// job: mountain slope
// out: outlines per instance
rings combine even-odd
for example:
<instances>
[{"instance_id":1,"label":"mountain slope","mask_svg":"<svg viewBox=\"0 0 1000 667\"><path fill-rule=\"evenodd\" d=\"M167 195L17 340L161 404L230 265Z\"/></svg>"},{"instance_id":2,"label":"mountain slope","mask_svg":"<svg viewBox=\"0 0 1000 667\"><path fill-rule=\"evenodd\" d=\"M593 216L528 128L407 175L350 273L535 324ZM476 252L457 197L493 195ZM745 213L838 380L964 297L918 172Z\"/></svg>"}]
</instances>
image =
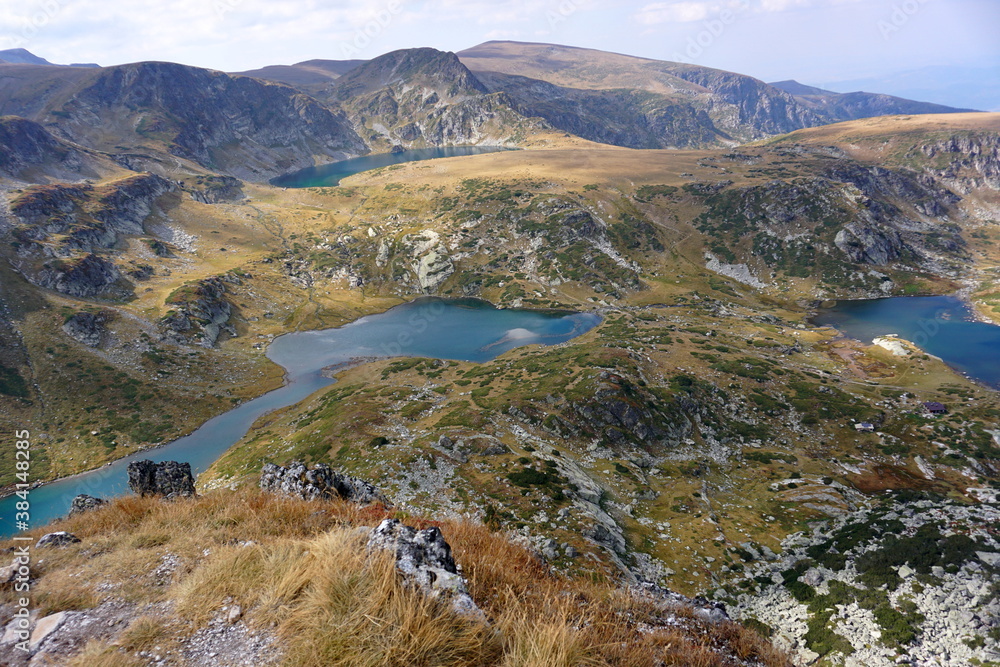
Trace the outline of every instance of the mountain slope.
<instances>
[{"instance_id":1,"label":"mountain slope","mask_svg":"<svg viewBox=\"0 0 1000 667\"><path fill-rule=\"evenodd\" d=\"M48 126L52 132L88 147L115 152L152 150L190 160L204 167L243 178L262 180L291 170L368 151L342 115L287 86L181 65L151 62L96 69L0 66L3 82L0 103L3 112L24 116Z\"/></svg>"},{"instance_id":2,"label":"mountain slope","mask_svg":"<svg viewBox=\"0 0 1000 667\"><path fill-rule=\"evenodd\" d=\"M650 106L655 112L669 109L671 115L699 118L700 134L712 138L688 137L683 129L662 133L658 146L698 146L744 141L819 123L819 119L810 111L798 105L790 95L750 77L723 71L584 49L545 44L489 42L459 53L461 60L476 73L489 72L540 80L564 89L615 92L619 97L617 103L636 117L650 116ZM544 115L545 106L531 103L524 93L524 85L515 92L512 80L493 77L494 84L522 101L524 108L536 111L561 130L560 119ZM560 99L550 97L547 102L561 103ZM570 107L572 95L565 95ZM642 145L637 141L625 145Z\"/></svg>"},{"instance_id":3,"label":"mountain slope","mask_svg":"<svg viewBox=\"0 0 1000 667\"><path fill-rule=\"evenodd\" d=\"M45 65L52 66L59 66L33 54L25 49L21 48L0 50L0 63L17 64ZM91 68L98 67L98 65L91 63L73 63L68 67Z\"/></svg>"},{"instance_id":4,"label":"mountain slope","mask_svg":"<svg viewBox=\"0 0 1000 667\"><path fill-rule=\"evenodd\" d=\"M529 132L545 126L517 114L506 95L493 93L453 54L426 48L395 51L360 65L338 78L326 92L316 95L332 104L341 105L348 113L357 130L370 144L384 149L395 146L416 147L482 143L503 144L515 143Z\"/></svg>"},{"instance_id":5,"label":"mountain slope","mask_svg":"<svg viewBox=\"0 0 1000 667\"><path fill-rule=\"evenodd\" d=\"M121 170L110 159L97 153L55 138L37 123L14 116L1 116L0 121L0 145L3 149L0 153L0 176L16 180L40 183L56 180L78 180L84 178L97 178Z\"/></svg>"},{"instance_id":6,"label":"mountain slope","mask_svg":"<svg viewBox=\"0 0 1000 667\"><path fill-rule=\"evenodd\" d=\"M796 101L813 111L827 122L838 122L880 116L904 114L943 114L970 111L936 104L904 99L888 95L863 92L839 93L804 85L792 80L774 83L770 85L784 90L795 97Z\"/></svg>"},{"instance_id":7,"label":"mountain slope","mask_svg":"<svg viewBox=\"0 0 1000 667\"><path fill-rule=\"evenodd\" d=\"M283 83L297 88L306 92L312 92L316 89L324 86L367 61L355 60L342 61L315 59L290 65L281 65L267 66L259 69L233 73L237 75L248 76L278 83Z\"/></svg>"},{"instance_id":8,"label":"mountain slope","mask_svg":"<svg viewBox=\"0 0 1000 667\"><path fill-rule=\"evenodd\" d=\"M25 49L21 48L0 50L0 62L15 64L54 65L43 58L37 56Z\"/></svg>"},{"instance_id":9,"label":"mountain slope","mask_svg":"<svg viewBox=\"0 0 1000 667\"><path fill-rule=\"evenodd\" d=\"M687 146L694 147L745 141L837 121L897 113L948 113L957 109L867 93L840 95L792 82L771 85L744 75L709 68L556 45L509 42L488 42L459 53L461 60L493 89L509 93L523 114L542 116L554 126L592 140L638 148Z\"/></svg>"}]
</instances>

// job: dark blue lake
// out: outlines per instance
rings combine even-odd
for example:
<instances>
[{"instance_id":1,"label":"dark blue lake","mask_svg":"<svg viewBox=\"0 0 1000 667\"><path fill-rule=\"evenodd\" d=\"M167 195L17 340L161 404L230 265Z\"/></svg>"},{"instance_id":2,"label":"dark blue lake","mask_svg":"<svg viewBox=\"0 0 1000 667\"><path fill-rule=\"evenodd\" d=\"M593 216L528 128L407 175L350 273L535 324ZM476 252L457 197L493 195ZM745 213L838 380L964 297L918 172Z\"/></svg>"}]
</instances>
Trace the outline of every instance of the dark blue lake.
<instances>
[{"instance_id":1,"label":"dark blue lake","mask_svg":"<svg viewBox=\"0 0 1000 667\"><path fill-rule=\"evenodd\" d=\"M870 300L838 302L834 307L821 310L814 320L817 324L835 327L848 336L868 343L879 335L894 334L914 343L929 354L939 357L950 366L976 380L996 388L1000 388L1000 326L976 321L970 307L960 299L948 296L935 297L901 297Z\"/></svg>"},{"instance_id":2,"label":"dark blue lake","mask_svg":"<svg viewBox=\"0 0 1000 667\"><path fill-rule=\"evenodd\" d=\"M464 156L512 150L507 148L499 147L469 146L457 146L407 150L397 153L388 153L363 156L329 164L308 168L272 179L270 183L275 186L292 188L325 187L337 186L342 179L355 174L397 164L441 158Z\"/></svg>"},{"instance_id":3,"label":"dark blue lake","mask_svg":"<svg viewBox=\"0 0 1000 667\"><path fill-rule=\"evenodd\" d=\"M409 356L478 362L486 362L513 348L532 344L553 345L570 340L594 328L601 320L597 314L495 308L487 302L470 299L450 300L427 297L401 305L380 314L365 317L336 329L291 333L275 339L267 350L268 357L286 369L286 385L214 418L189 435L154 450L137 453L94 471L41 486L30 492L31 526L39 526L67 513L72 498L82 493L107 498L127 492L127 464L142 459L190 462L196 475L209 467L222 453L243 437L253 423L265 413L300 402L314 392L335 382L322 374L323 369L361 359ZM0 499L0 537L8 537L15 532L13 526L15 495Z\"/></svg>"}]
</instances>

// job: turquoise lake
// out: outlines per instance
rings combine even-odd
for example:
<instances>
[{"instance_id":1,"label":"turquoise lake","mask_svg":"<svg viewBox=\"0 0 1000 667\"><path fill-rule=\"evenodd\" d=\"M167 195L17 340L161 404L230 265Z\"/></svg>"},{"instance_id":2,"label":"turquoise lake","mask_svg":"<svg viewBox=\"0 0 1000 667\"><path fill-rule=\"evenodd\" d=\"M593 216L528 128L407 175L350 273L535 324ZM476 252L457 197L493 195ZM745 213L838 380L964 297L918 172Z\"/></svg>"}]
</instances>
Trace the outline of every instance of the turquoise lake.
<instances>
[{"instance_id":1,"label":"turquoise lake","mask_svg":"<svg viewBox=\"0 0 1000 667\"><path fill-rule=\"evenodd\" d=\"M927 353L939 357L953 368L973 379L995 388L1000 388L1000 326L976 321L971 308L960 299L949 296L935 297L900 297L871 300L838 302L834 307L821 310L814 319L814 323L834 327L850 337L869 343L878 336L894 334L915 344Z\"/></svg>"},{"instance_id":2,"label":"turquoise lake","mask_svg":"<svg viewBox=\"0 0 1000 667\"><path fill-rule=\"evenodd\" d=\"M342 179L355 174L397 164L441 158L456 157L513 150L501 147L467 146L459 146L408 150L397 153L388 153L363 156L329 164L308 168L272 179L270 183L275 186L292 188L329 187L337 186Z\"/></svg>"},{"instance_id":3,"label":"turquoise lake","mask_svg":"<svg viewBox=\"0 0 1000 667\"><path fill-rule=\"evenodd\" d=\"M134 454L94 471L44 485L30 491L31 526L39 526L67 513L71 500L80 493L105 498L127 493L127 466L130 461L145 459L156 461L174 460L191 463L194 475L201 473L243 436L257 419L268 412L300 402L314 392L335 382L323 375L323 369L361 359L400 357L424 357L485 363L511 349L531 344L550 345L566 342L594 328L602 319L594 313L575 313L496 308L486 302L470 299L422 298L393 308L383 313L367 316L335 329L292 333L276 338L268 348L266 356L286 369L286 385L214 418L189 435L153 450ZM0 537L12 536L16 495L0 499Z\"/></svg>"}]
</instances>

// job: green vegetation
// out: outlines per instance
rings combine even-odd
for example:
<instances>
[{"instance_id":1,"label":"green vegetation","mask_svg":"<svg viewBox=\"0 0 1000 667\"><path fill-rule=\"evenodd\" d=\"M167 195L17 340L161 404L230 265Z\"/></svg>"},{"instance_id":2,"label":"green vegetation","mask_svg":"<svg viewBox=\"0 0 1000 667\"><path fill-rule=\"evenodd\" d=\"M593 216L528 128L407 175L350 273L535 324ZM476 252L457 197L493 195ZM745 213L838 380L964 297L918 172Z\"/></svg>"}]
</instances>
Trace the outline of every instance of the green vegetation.
<instances>
[{"instance_id":1,"label":"green vegetation","mask_svg":"<svg viewBox=\"0 0 1000 667\"><path fill-rule=\"evenodd\" d=\"M30 395L27 383L21 375L18 369L0 365L0 394L21 398L26 398Z\"/></svg>"}]
</instances>

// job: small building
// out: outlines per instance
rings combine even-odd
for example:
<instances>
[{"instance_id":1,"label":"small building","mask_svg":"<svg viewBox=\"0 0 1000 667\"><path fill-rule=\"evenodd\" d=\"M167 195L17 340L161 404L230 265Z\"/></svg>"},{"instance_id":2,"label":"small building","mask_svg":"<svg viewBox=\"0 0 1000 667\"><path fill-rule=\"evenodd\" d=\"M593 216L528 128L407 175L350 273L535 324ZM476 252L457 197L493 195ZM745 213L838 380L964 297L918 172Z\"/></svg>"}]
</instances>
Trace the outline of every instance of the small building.
<instances>
[{"instance_id":1,"label":"small building","mask_svg":"<svg viewBox=\"0 0 1000 667\"><path fill-rule=\"evenodd\" d=\"M874 432L876 427L872 424L867 422L855 423L855 429L860 432Z\"/></svg>"},{"instance_id":2,"label":"small building","mask_svg":"<svg viewBox=\"0 0 1000 667\"><path fill-rule=\"evenodd\" d=\"M948 411L945 405L939 402L926 402L922 404L925 412L931 415L942 415L947 414Z\"/></svg>"}]
</instances>

